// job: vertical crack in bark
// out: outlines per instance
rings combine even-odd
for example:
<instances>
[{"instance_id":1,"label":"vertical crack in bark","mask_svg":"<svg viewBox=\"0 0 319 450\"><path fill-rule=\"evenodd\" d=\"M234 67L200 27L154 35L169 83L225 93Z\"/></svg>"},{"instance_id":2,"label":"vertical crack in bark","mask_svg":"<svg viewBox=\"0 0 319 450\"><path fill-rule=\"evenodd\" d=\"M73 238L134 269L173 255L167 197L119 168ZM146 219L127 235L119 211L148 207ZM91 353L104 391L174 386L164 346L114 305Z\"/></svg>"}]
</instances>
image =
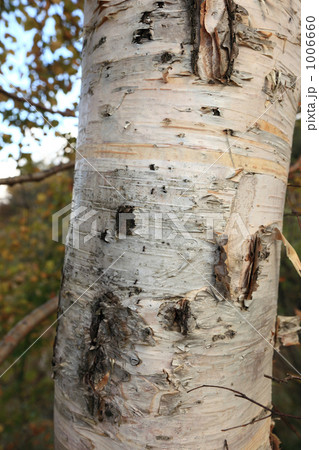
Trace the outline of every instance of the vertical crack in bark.
<instances>
[{"instance_id":1,"label":"vertical crack in bark","mask_svg":"<svg viewBox=\"0 0 319 450\"><path fill-rule=\"evenodd\" d=\"M239 53L238 48L236 41L236 35L234 25L236 18L235 14L237 9L237 5L231 0L225 0L227 14L228 24L228 30L226 34L222 45L223 49L227 49L227 68L223 77L229 81L233 71L234 62Z\"/></svg>"},{"instance_id":2,"label":"vertical crack in bark","mask_svg":"<svg viewBox=\"0 0 319 450\"><path fill-rule=\"evenodd\" d=\"M247 46L268 56L272 57L271 53L274 46L272 42L268 40L269 35L260 30L252 28L245 22L249 22L244 17L249 15L246 9L237 4L232 0L186 0L187 7L189 12L189 18L191 30L191 43L193 47L191 59L191 64L194 74L209 82L231 83L241 86L240 80L248 80L252 79L252 75L245 72L240 72L234 69L235 61L239 53L238 45Z\"/></svg>"},{"instance_id":3,"label":"vertical crack in bark","mask_svg":"<svg viewBox=\"0 0 319 450\"><path fill-rule=\"evenodd\" d=\"M251 300L253 292L257 289L258 286L257 281L259 264L259 260L261 249L261 243L260 234L262 231L262 229L256 232L246 244L246 253L242 270L240 278L240 296L239 298L243 303L245 307L245 300Z\"/></svg>"},{"instance_id":4,"label":"vertical crack in bark","mask_svg":"<svg viewBox=\"0 0 319 450\"><path fill-rule=\"evenodd\" d=\"M199 51L200 41L200 28L201 30L200 21L200 11L202 0L185 0L186 6L188 13L190 28L191 31L190 42L193 48L191 52L191 66L194 74L198 76L199 75L198 70L198 63L197 65Z\"/></svg>"},{"instance_id":5,"label":"vertical crack in bark","mask_svg":"<svg viewBox=\"0 0 319 450\"><path fill-rule=\"evenodd\" d=\"M226 264L227 256L224 246L227 244L227 239L223 238L219 238L217 243L219 247L217 247L219 258L217 262L213 267L215 278L215 287L219 294L223 297L218 300L226 299L226 300L230 299L230 278L228 273L228 269ZM213 293L216 294L216 293L213 289Z\"/></svg>"},{"instance_id":6,"label":"vertical crack in bark","mask_svg":"<svg viewBox=\"0 0 319 450\"><path fill-rule=\"evenodd\" d=\"M238 54L238 48L236 40L236 22L241 13L248 13L237 5L233 0L219 0L215 1L205 0L201 3L200 10L200 39L197 64L198 68L198 75L203 79L213 80L221 82L229 82L234 68L234 62Z\"/></svg>"}]
</instances>

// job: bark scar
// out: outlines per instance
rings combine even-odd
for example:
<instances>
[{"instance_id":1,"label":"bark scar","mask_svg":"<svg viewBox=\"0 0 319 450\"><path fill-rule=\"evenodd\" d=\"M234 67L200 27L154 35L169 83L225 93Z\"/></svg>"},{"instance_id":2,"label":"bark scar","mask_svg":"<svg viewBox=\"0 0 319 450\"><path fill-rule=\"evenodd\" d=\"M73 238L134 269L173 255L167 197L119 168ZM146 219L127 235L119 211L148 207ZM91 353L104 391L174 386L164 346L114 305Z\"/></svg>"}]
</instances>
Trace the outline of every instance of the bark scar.
<instances>
[{"instance_id":1,"label":"bark scar","mask_svg":"<svg viewBox=\"0 0 319 450\"><path fill-rule=\"evenodd\" d=\"M92 304L92 316L89 331L89 346L85 351L83 357L83 363L79 374L82 386L85 390L88 410L92 416L97 416L101 422L105 418L113 423L119 423L122 415L121 409L117 402L118 394L121 384L130 380L131 376L129 367L138 365L141 361L133 351L134 344L147 345L155 345L151 330L140 315L135 311L122 305L120 300L111 290L100 295Z\"/></svg>"},{"instance_id":2,"label":"bark scar","mask_svg":"<svg viewBox=\"0 0 319 450\"><path fill-rule=\"evenodd\" d=\"M249 23L248 13L246 9L236 3L232 0L187 0L192 2L188 7L190 11L190 22L192 31L191 40L193 46L192 57L192 66L194 73L204 80L212 83L217 82L225 84L231 83L242 87L241 80L249 80L253 78L251 74L244 72L240 72L234 69L235 61L239 53L239 46L246 46L261 52L265 55L271 57L274 44L269 40L269 36L262 31L251 27Z\"/></svg>"},{"instance_id":3,"label":"bark scar","mask_svg":"<svg viewBox=\"0 0 319 450\"><path fill-rule=\"evenodd\" d=\"M242 8L238 9L238 5L232 0L220 0L213 2L210 0L205 0L201 3L200 10L200 36L198 60L197 63L199 76L203 79L215 80L223 83L229 82L233 71L234 62L238 54L238 46L236 40L236 23L238 15L248 13ZM218 11L222 11L221 15Z\"/></svg>"},{"instance_id":4,"label":"bark scar","mask_svg":"<svg viewBox=\"0 0 319 450\"><path fill-rule=\"evenodd\" d=\"M172 331L177 331L186 336L190 330L190 323L192 318L190 304L188 299L184 298L176 302L165 302L161 307L158 314L161 323L165 329Z\"/></svg>"},{"instance_id":5,"label":"bark scar","mask_svg":"<svg viewBox=\"0 0 319 450\"><path fill-rule=\"evenodd\" d=\"M259 258L261 250L261 243L260 234L261 230L259 230L246 242L246 254L244 258L244 262L241 273L240 280L240 295L239 299L244 302L247 300L251 300L253 292L257 289L258 285L257 282L259 263Z\"/></svg>"}]
</instances>

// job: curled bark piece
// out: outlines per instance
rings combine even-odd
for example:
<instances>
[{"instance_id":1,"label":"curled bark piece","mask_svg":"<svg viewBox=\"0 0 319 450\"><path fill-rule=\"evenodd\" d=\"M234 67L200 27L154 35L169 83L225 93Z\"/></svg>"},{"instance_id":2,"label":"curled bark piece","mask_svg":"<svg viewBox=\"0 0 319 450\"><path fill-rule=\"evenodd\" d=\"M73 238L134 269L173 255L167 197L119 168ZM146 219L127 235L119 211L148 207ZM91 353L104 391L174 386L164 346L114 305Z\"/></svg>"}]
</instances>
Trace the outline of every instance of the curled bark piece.
<instances>
[{"instance_id":1,"label":"curled bark piece","mask_svg":"<svg viewBox=\"0 0 319 450\"><path fill-rule=\"evenodd\" d=\"M277 240L281 240L286 248L286 253L288 257L294 266L298 274L301 276L301 263L298 255L294 248L292 246L280 231L277 227L276 229L275 227L276 237Z\"/></svg>"},{"instance_id":2,"label":"curled bark piece","mask_svg":"<svg viewBox=\"0 0 319 450\"><path fill-rule=\"evenodd\" d=\"M301 328L300 325L300 318L297 316L277 316L277 322L276 343L276 347L279 349L280 345L285 346L299 345L299 332Z\"/></svg>"},{"instance_id":3,"label":"curled bark piece","mask_svg":"<svg viewBox=\"0 0 319 450\"><path fill-rule=\"evenodd\" d=\"M200 11L200 39L198 65L199 78L223 81L229 80L232 72L235 59L238 55L238 48L236 42L236 36L234 27L236 18L235 14L237 5L231 0L213 2L206 0L201 4Z\"/></svg>"},{"instance_id":4,"label":"curled bark piece","mask_svg":"<svg viewBox=\"0 0 319 450\"><path fill-rule=\"evenodd\" d=\"M263 91L267 94L267 98L268 102L273 103L277 101L280 102L283 100L283 96L286 90L289 89L293 91L295 89L297 78L295 75L289 72L285 73L278 69L274 68L265 78L265 83L263 89Z\"/></svg>"},{"instance_id":5,"label":"curled bark piece","mask_svg":"<svg viewBox=\"0 0 319 450\"><path fill-rule=\"evenodd\" d=\"M250 74L243 73L241 77L239 72L234 73L234 65L239 53L238 46L244 46L260 52L272 58L272 52L275 45L269 39L270 35L247 25L247 21L248 13L245 8L237 4L232 0L204 0L197 8L199 12L200 31L199 32L199 43L194 42L195 58L198 53L197 66L195 72L198 72L199 77L204 80L213 81L217 81L222 83L231 82L238 86L242 86L240 79L245 80L249 80L254 77Z\"/></svg>"}]
</instances>

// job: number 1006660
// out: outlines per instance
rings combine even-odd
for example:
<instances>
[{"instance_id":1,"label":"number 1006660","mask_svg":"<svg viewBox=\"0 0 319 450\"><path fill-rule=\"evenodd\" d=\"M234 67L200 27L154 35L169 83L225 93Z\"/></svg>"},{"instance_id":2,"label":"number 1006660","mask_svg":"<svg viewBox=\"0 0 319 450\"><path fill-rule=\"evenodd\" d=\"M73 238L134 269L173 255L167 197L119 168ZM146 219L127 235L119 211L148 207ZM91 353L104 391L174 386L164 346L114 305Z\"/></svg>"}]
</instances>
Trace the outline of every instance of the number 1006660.
<instances>
[{"instance_id":1,"label":"number 1006660","mask_svg":"<svg viewBox=\"0 0 319 450\"><path fill-rule=\"evenodd\" d=\"M305 42L306 48L306 61L309 65L306 65L306 69L310 69L315 70L315 56L316 52L315 45L315 39L316 35L315 30L316 26L315 25L315 17L313 16L307 16L306 19L306 38Z\"/></svg>"}]
</instances>

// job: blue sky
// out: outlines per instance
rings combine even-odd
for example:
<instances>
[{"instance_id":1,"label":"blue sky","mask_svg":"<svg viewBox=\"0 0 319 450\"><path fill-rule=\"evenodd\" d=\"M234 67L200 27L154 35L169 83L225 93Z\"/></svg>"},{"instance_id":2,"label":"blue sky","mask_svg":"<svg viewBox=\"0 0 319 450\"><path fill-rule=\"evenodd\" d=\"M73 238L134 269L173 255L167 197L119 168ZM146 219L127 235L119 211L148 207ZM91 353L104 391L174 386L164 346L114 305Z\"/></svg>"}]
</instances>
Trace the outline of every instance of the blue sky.
<instances>
[{"instance_id":1,"label":"blue sky","mask_svg":"<svg viewBox=\"0 0 319 450\"><path fill-rule=\"evenodd\" d=\"M43 161L47 164L60 161L59 155L59 151L65 143L65 139L55 135L56 131L62 133L69 133L73 136L77 135L77 118L63 118L59 127L53 129L48 126L46 136L41 128L34 128L26 131L23 137L19 128L9 127L0 114L0 127L1 133L13 134L13 143L5 146L0 152L0 178L3 177L13 176L19 173L15 160L8 155L12 154L16 158L19 154L19 148L17 144L22 137L23 151L30 153L35 161ZM30 50L35 30L25 31L22 26L17 23L15 16L20 12L16 12L4 15L8 19L9 27L5 27L4 21L0 17L0 38L4 43L7 50L13 50L15 54L8 54L6 63L1 66L0 81L1 87L7 91L12 92L18 95L19 89L28 89L30 82L28 78L28 72L26 64L27 58L27 52ZM61 90L56 93L58 104L57 108L61 110L68 108L73 109L73 103L79 100L80 88L80 72L75 76L72 90L65 95ZM54 34L54 21L49 19L46 23L44 30L44 40ZM60 48L56 55L68 56L68 50ZM47 62L51 62L52 56L48 50L45 54L45 58ZM8 33L16 37L17 42L13 42L10 37L4 36ZM5 193L6 188L3 186L0 190L0 199ZM53 12L58 12L59 6L53 3ZM13 107L13 101L8 99L7 106L9 108ZM34 140L35 136L39 140ZM56 117L61 119L60 115Z\"/></svg>"}]
</instances>

